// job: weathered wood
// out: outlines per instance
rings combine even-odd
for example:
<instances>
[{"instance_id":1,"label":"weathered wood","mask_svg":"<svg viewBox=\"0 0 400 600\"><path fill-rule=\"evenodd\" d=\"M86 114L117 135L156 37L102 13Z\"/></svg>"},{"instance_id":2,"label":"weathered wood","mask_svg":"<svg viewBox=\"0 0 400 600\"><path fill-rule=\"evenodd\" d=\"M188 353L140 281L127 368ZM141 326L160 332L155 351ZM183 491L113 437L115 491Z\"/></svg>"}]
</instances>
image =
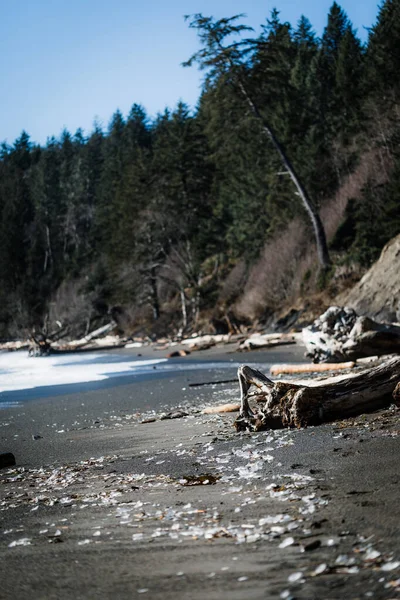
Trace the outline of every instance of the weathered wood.
<instances>
[{"instance_id":1,"label":"weathered wood","mask_svg":"<svg viewBox=\"0 0 400 600\"><path fill-rule=\"evenodd\" d=\"M31 343L29 340L19 340L15 341L11 341L2 343L0 343L0 351L4 350L5 351L15 351L28 348L30 347Z\"/></svg>"},{"instance_id":2,"label":"weathered wood","mask_svg":"<svg viewBox=\"0 0 400 600\"><path fill-rule=\"evenodd\" d=\"M232 412L236 412L240 410L240 404L238 404L228 403L223 405L207 407L206 408L202 410L202 414L214 414Z\"/></svg>"},{"instance_id":3,"label":"weathered wood","mask_svg":"<svg viewBox=\"0 0 400 600\"><path fill-rule=\"evenodd\" d=\"M29 350L29 356L35 356L35 357L48 355L51 351L51 345L45 336L41 334L37 335L35 333L31 333L31 344Z\"/></svg>"},{"instance_id":4,"label":"weathered wood","mask_svg":"<svg viewBox=\"0 0 400 600\"><path fill-rule=\"evenodd\" d=\"M246 350L263 349L277 346L282 345L286 345L295 344L297 340L295 335L289 334L276 333L274 334L254 334L242 342L239 347L240 350Z\"/></svg>"},{"instance_id":5,"label":"weathered wood","mask_svg":"<svg viewBox=\"0 0 400 600\"><path fill-rule=\"evenodd\" d=\"M384 363L356 374L329 379L312 386L290 382L273 382L259 371L247 366L239 367L238 374L241 396L241 407L239 416L235 423L236 429L254 431L264 428L291 427L301 427L318 424L357 415L386 407L394 400L399 404L400 357L398 356ZM264 404L262 408L255 411L249 405L249 390L253 384L258 390L257 401Z\"/></svg>"},{"instance_id":6,"label":"weathered wood","mask_svg":"<svg viewBox=\"0 0 400 600\"><path fill-rule=\"evenodd\" d=\"M92 339L98 338L109 332L116 327L116 323L112 320L111 322L91 332L82 338L78 340L73 341L68 344L71 348L83 347L89 343Z\"/></svg>"},{"instance_id":7,"label":"weathered wood","mask_svg":"<svg viewBox=\"0 0 400 600\"><path fill-rule=\"evenodd\" d=\"M50 354L54 354L80 352L87 350L97 349L97 346L93 348L88 348L89 344L97 340L116 327L116 323L112 321L104 326L93 331L84 337L78 340L74 340L63 344L51 340L43 334L32 334L32 343L29 352L29 356L44 356ZM99 348L105 349L124 346L126 342L120 342L119 340L115 343L108 343L103 346L99 346Z\"/></svg>"},{"instance_id":8,"label":"weathered wood","mask_svg":"<svg viewBox=\"0 0 400 600\"><path fill-rule=\"evenodd\" d=\"M307 349L307 356L311 357L314 362L340 361L375 355L387 354L400 351L400 325L378 323L367 317L357 315L354 310L346 307L331 307L320 316L313 324L302 330L303 340Z\"/></svg>"},{"instance_id":9,"label":"weathered wood","mask_svg":"<svg viewBox=\"0 0 400 600\"><path fill-rule=\"evenodd\" d=\"M315 363L307 364L292 364L272 365L270 369L271 375L288 374L308 373L332 371L351 369L355 367L356 363L352 361L341 363L329 363L313 364Z\"/></svg>"}]
</instances>

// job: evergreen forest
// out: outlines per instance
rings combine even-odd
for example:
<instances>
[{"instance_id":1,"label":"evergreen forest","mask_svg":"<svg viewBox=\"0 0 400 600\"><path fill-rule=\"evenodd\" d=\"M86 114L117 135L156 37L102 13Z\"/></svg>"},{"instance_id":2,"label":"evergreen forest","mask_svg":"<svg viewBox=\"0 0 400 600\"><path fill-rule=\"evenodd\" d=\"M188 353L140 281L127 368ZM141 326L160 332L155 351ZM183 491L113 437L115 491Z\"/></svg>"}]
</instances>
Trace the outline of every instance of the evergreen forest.
<instances>
[{"instance_id":1,"label":"evergreen forest","mask_svg":"<svg viewBox=\"0 0 400 600\"><path fill-rule=\"evenodd\" d=\"M82 335L114 317L125 333L141 332L148 335L197 330L208 323L223 330L223 324L265 322L302 297L335 289L357 278L378 258L382 248L400 229L400 0L383 0L366 42L362 43L343 9L334 1L320 39L305 16L297 24L283 23L277 10L266 16L258 34L248 29L242 16L217 20L199 15L187 17L187 24L198 32L199 50L193 57L182 57L183 68L201 68L204 74L202 91L195 112L182 102L150 119L143 107L135 103L127 116L116 110L105 132L98 124L87 137L81 130L48 139L46 145L36 145L24 130L13 145L0 145L0 339L15 338L31 331L71 324L71 334ZM315 237L315 218L326 241L325 259L321 262ZM311 204L307 207L302 200L302 189Z\"/></svg>"}]
</instances>

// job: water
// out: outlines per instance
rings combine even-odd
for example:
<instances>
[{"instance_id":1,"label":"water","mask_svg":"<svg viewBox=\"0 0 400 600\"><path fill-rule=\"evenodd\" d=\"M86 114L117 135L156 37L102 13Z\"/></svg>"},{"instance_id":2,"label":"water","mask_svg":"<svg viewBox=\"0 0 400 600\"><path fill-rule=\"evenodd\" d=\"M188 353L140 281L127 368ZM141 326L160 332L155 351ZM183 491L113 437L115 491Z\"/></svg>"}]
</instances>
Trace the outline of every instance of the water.
<instances>
[{"instance_id":1,"label":"water","mask_svg":"<svg viewBox=\"0 0 400 600\"><path fill-rule=\"evenodd\" d=\"M184 371L197 371L205 369L221 377L234 376L241 363L230 361L198 361L191 359L141 359L116 352L94 352L71 355L56 355L44 357L29 357L27 352L0 352L0 407L10 406L24 400L61 393L83 391L111 384L118 384L117 378L125 378L125 383L129 377L158 377ZM257 368L268 370L269 366L257 364Z\"/></svg>"},{"instance_id":2,"label":"water","mask_svg":"<svg viewBox=\"0 0 400 600\"><path fill-rule=\"evenodd\" d=\"M71 384L94 381L100 381L113 376L145 372L157 365L167 361L167 359L139 360L133 360L129 357L112 354L91 353L75 355L76 356L67 355L40 357L29 357L27 352L0 353L0 393L13 391L30 389L38 387Z\"/></svg>"}]
</instances>

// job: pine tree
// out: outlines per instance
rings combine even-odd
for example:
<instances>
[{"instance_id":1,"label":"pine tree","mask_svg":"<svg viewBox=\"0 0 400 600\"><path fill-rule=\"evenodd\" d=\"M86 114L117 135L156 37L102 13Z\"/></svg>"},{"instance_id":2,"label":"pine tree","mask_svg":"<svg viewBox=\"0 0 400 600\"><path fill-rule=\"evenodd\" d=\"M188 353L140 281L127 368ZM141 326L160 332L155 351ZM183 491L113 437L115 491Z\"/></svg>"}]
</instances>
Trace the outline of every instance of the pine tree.
<instances>
[{"instance_id":1,"label":"pine tree","mask_svg":"<svg viewBox=\"0 0 400 600\"><path fill-rule=\"evenodd\" d=\"M116 240L119 224L118 214L116 208L119 204L121 191L121 182L123 178L124 168L124 141L123 136L125 128L125 122L122 113L118 110L113 115L108 128L108 133L104 145L104 159L100 192L97 205L95 225L95 234L103 253L107 253L111 258L113 254L113 242Z\"/></svg>"},{"instance_id":2,"label":"pine tree","mask_svg":"<svg viewBox=\"0 0 400 600\"><path fill-rule=\"evenodd\" d=\"M351 134L359 130L362 113L361 108L363 100L363 56L361 44L350 25L349 24L340 42L337 60L335 76L335 92L338 107L336 120L337 126L341 132L343 132L348 141L351 137Z\"/></svg>"},{"instance_id":3,"label":"pine tree","mask_svg":"<svg viewBox=\"0 0 400 600\"><path fill-rule=\"evenodd\" d=\"M8 172L2 180L0 195L1 216L0 233L1 258L0 267L0 278L5 284L14 287L20 282L25 270L27 250L29 242L28 233L28 228L33 218L33 207L28 183L32 159L32 145L28 134L24 130L12 147L3 158L3 168Z\"/></svg>"},{"instance_id":4,"label":"pine tree","mask_svg":"<svg viewBox=\"0 0 400 600\"><path fill-rule=\"evenodd\" d=\"M325 135L329 135L330 116L337 111L336 103L337 99L335 87L340 47L343 39L350 26L348 18L342 8L335 1L329 11L327 24L324 30L321 42L320 50L314 65L315 78L319 93L319 110L321 117L321 121L325 122Z\"/></svg>"},{"instance_id":5,"label":"pine tree","mask_svg":"<svg viewBox=\"0 0 400 600\"><path fill-rule=\"evenodd\" d=\"M99 231L98 226L100 222L102 189L104 164L105 144L105 138L101 126L95 122L93 130L87 141L83 150L84 170L87 176L86 183L86 200L85 204L87 213L87 222L86 226L87 236L87 260L93 259L102 251L101 246L102 232Z\"/></svg>"},{"instance_id":6,"label":"pine tree","mask_svg":"<svg viewBox=\"0 0 400 600\"><path fill-rule=\"evenodd\" d=\"M209 83L221 76L226 81L231 80L246 104L248 109L260 125L262 133L274 147L294 184L311 221L315 237L320 265L324 270L330 266L330 258L324 228L319 215L293 165L269 122L264 118L245 84L243 73L246 69L247 65L244 61L255 45L247 40L240 42L236 42L223 46L226 38L241 34L249 29L247 26L234 24L240 16L215 21L200 14L196 14L192 19L190 26L198 31L200 40L203 44L203 48L195 54L184 64L189 66L196 62L204 69L209 68L208 79Z\"/></svg>"},{"instance_id":7,"label":"pine tree","mask_svg":"<svg viewBox=\"0 0 400 600\"><path fill-rule=\"evenodd\" d=\"M399 100L400 88L400 73L399 69L400 61L400 0L385 0L381 4L376 24L370 29L368 42L367 59L367 66L368 70L367 85L372 95L386 101L393 103Z\"/></svg>"}]
</instances>

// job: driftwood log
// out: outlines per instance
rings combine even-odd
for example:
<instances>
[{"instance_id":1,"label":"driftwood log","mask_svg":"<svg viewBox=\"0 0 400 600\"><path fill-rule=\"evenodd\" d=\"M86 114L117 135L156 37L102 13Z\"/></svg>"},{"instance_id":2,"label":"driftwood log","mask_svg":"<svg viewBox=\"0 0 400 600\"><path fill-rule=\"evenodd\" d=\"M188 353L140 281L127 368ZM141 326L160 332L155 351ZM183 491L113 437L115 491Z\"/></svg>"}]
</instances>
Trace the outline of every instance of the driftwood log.
<instances>
[{"instance_id":1,"label":"driftwood log","mask_svg":"<svg viewBox=\"0 0 400 600\"><path fill-rule=\"evenodd\" d=\"M400 325L379 323L367 317L357 315L353 308L332 306L316 320L313 324L302 331L303 340L307 350L307 354L314 362L339 361L352 360L373 355L382 355L400 352Z\"/></svg>"},{"instance_id":2,"label":"driftwood log","mask_svg":"<svg viewBox=\"0 0 400 600\"><path fill-rule=\"evenodd\" d=\"M294 427L298 428L353 416L383 408L393 403L400 406L399 384L400 380L400 355L384 363L356 374L343 375L316 382L308 381L303 383L272 381L259 371L248 366L241 366L238 370L238 375L241 394L241 405L239 415L235 422L236 430L256 431L267 428ZM262 405L260 409L252 410L249 401L250 397ZM251 396L249 393L252 385L257 388L257 394Z\"/></svg>"},{"instance_id":3,"label":"driftwood log","mask_svg":"<svg viewBox=\"0 0 400 600\"><path fill-rule=\"evenodd\" d=\"M286 345L295 344L297 340L295 335L290 334L276 333L270 334L254 334L242 342L239 346L239 350L248 350L263 349L282 345Z\"/></svg>"},{"instance_id":4,"label":"driftwood log","mask_svg":"<svg viewBox=\"0 0 400 600\"><path fill-rule=\"evenodd\" d=\"M345 370L354 368L356 364L353 360L348 362L341 363L303 364L290 364L272 365L270 369L271 375L289 374L310 373Z\"/></svg>"},{"instance_id":5,"label":"driftwood log","mask_svg":"<svg viewBox=\"0 0 400 600\"><path fill-rule=\"evenodd\" d=\"M116 323L113 321L91 332L81 339L63 343L56 341L60 338L59 332L47 336L43 333L37 334L31 333L31 339L32 341L29 350L29 356L39 357L40 356L46 356L50 354L57 354L74 352L78 352L87 349L92 350L96 348L89 348L89 344L99 339L116 327ZM118 347L118 343L103 346L103 349ZM64 329L60 331L66 331L66 327Z\"/></svg>"}]
</instances>

